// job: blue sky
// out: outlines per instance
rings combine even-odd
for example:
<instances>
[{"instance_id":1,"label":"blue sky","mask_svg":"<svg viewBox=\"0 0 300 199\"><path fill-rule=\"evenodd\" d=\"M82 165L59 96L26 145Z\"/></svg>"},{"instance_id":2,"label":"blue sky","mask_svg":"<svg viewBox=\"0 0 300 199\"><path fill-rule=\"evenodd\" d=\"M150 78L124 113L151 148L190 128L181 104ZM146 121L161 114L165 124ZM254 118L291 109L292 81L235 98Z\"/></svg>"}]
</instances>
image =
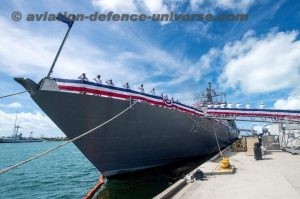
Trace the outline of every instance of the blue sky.
<instances>
[{"instance_id":1,"label":"blue sky","mask_svg":"<svg viewBox=\"0 0 300 199\"><path fill-rule=\"evenodd\" d=\"M227 93L229 102L234 104L240 103L244 106L249 103L253 107L257 107L262 101L268 108L291 109L300 109L300 44L299 39L300 11L300 3L296 0L267 1L257 0L214 0L210 1L196 0L187 1L183 0L172 1L158 0L149 1L143 0L103 0L71 1L43 0L39 1L29 0L25 1L21 0L9 1L3 0L1 4L0 11L0 95L21 91L21 87L11 79L15 76L25 76L37 81L46 75L52 62L67 28L65 24L58 22L30 22L23 20L16 22L11 19L11 12L20 11L25 16L30 13L57 13L63 11L88 14L98 11L104 13L111 11L118 13L144 13L148 14L173 12L178 13L211 13L215 14L226 13L248 13L248 20L243 22L171 22L167 23L153 22L75 22L68 39L55 67L53 76L64 78L76 78L85 71L90 79L99 72L104 80L112 78L119 87L128 80L133 88L137 88L142 82L148 91L155 86L157 91L165 93L188 104L193 104L193 98L197 92L204 89L208 81L212 81L216 89ZM14 121L15 113L18 112L22 132L27 136L32 129L38 137L41 134L52 136L63 135L60 131L33 102L27 93L18 96L0 100L0 135L7 135L11 133Z\"/></svg>"}]
</instances>

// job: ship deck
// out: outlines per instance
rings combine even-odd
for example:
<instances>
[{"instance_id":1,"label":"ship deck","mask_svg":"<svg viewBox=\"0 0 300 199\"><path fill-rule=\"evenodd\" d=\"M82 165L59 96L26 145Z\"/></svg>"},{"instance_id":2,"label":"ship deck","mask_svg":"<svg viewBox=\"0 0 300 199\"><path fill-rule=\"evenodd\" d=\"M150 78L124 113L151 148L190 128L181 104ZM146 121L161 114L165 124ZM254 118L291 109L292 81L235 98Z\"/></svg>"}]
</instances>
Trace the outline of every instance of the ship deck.
<instances>
[{"instance_id":1,"label":"ship deck","mask_svg":"<svg viewBox=\"0 0 300 199\"><path fill-rule=\"evenodd\" d=\"M287 152L279 151L270 151L265 155L263 160L256 161L253 156L249 156L244 152L232 152L229 150L226 155L230 157L230 162L235 166L236 170L233 174L215 175L209 175L206 181L195 181L192 183L186 183L183 179L154 198L163 198L172 192L179 186L184 187L170 198L190 199L197 198L207 199L224 198L222 199L259 198L277 199L286 198L300 198L300 155L293 155ZM198 167L205 173L209 172L219 164L215 161L209 161Z\"/></svg>"}]
</instances>

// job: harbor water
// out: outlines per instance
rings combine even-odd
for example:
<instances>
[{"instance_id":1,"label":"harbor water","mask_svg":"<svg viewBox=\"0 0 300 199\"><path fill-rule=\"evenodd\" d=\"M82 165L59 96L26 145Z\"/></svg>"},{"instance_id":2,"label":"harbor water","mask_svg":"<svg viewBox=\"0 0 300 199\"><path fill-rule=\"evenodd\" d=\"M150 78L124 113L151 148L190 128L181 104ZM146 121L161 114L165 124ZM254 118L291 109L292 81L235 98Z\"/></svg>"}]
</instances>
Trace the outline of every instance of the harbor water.
<instances>
[{"instance_id":1,"label":"harbor water","mask_svg":"<svg viewBox=\"0 0 300 199\"><path fill-rule=\"evenodd\" d=\"M39 158L11 171L0 175L0 198L12 198L16 199L31 198L82 198L96 183L100 174L97 170L81 153L72 143L45 156ZM109 180L104 189L98 194L97 198L151 198L163 190L170 185L171 180L162 175L145 174L126 180ZM48 149L53 148L62 142L41 142L39 143L4 143L0 144L0 170L29 158Z\"/></svg>"}]
</instances>

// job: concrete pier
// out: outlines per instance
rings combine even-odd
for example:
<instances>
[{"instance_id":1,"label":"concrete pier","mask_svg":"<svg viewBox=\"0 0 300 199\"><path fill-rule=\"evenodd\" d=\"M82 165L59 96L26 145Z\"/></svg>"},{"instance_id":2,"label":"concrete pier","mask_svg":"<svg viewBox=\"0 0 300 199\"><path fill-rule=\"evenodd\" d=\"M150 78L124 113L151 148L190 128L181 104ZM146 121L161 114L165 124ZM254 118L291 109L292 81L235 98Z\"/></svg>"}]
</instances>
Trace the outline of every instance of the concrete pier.
<instances>
[{"instance_id":1,"label":"concrete pier","mask_svg":"<svg viewBox=\"0 0 300 199\"><path fill-rule=\"evenodd\" d=\"M254 199L267 199L300 198L300 155L293 155L287 152L279 151L267 151L262 160L256 161L253 156L246 155L246 152L232 152L229 148L224 155L230 158L230 163L234 165L235 171L230 174L230 172L216 175L217 169L219 162L218 158L214 158L200 166L195 170L200 169L206 174L207 178L206 180L189 182L192 173L186 176L186 185L178 191L170 186L167 191L170 196L170 191L174 191L172 197L163 197L168 193L164 192L154 198L162 198L191 199L195 198L206 199L216 199L220 198L225 199Z\"/></svg>"}]
</instances>

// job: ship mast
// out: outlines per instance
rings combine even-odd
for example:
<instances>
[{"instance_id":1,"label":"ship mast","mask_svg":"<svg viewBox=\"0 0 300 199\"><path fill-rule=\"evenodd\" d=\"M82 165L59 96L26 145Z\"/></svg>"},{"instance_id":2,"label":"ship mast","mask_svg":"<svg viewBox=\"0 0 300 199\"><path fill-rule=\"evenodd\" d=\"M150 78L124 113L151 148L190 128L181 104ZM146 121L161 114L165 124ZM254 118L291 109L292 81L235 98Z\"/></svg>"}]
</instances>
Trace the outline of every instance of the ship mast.
<instances>
[{"instance_id":1,"label":"ship mast","mask_svg":"<svg viewBox=\"0 0 300 199\"><path fill-rule=\"evenodd\" d=\"M16 136L18 133L19 128L21 128L19 124L17 126L17 112L16 114L15 121L13 131L13 136Z\"/></svg>"},{"instance_id":2,"label":"ship mast","mask_svg":"<svg viewBox=\"0 0 300 199\"><path fill-rule=\"evenodd\" d=\"M206 89L206 99L207 103L212 104L213 104L213 97L215 94L215 92L213 88L212 90L211 83L210 81L208 84L208 87Z\"/></svg>"},{"instance_id":3,"label":"ship mast","mask_svg":"<svg viewBox=\"0 0 300 199\"><path fill-rule=\"evenodd\" d=\"M200 92L194 99L197 102L193 105L199 108L211 105L225 104L226 106L226 93L220 92L216 92L214 88L212 86L211 82L208 82L208 86L205 91Z\"/></svg>"}]
</instances>

